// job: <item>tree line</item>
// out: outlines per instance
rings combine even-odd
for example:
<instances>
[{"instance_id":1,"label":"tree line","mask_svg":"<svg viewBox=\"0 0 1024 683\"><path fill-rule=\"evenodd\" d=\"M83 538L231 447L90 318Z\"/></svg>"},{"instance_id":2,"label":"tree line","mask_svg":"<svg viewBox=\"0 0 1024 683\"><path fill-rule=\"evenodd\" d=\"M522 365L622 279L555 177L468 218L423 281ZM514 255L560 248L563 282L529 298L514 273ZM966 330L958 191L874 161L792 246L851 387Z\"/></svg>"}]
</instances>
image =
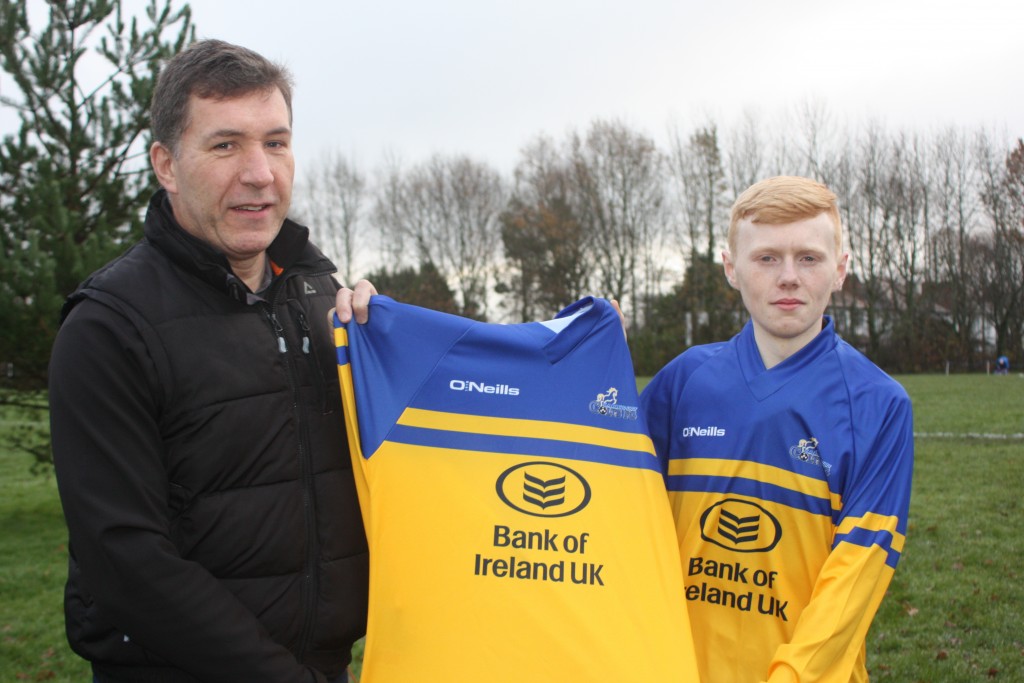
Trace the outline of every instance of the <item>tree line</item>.
<instances>
[{"instance_id":1,"label":"tree line","mask_svg":"<svg viewBox=\"0 0 1024 683\"><path fill-rule=\"evenodd\" d=\"M619 299L626 313L638 374L651 374L687 346L729 338L746 320L738 295L726 285L720 262L732 201L744 189L761 178L784 174L806 175L824 182L838 194L851 259L851 275L829 309L842 336L893 372L980 371L999 354L1024 362L1024 146L983 129L972 131L951 127L930 133L890 129L876 121L855 127L838 125L825 108L806 104L781 125L769 128L751 114L727 129L712 121L685 130L671 129L664 144L618 120L598 120L557 140L541 134L523 146L510 178L471 156L438 154L408 166L392 158L368 172L341 154L326 155L313 165L296 194L296 218L307 221L320 243L338 259L344 282L366 276L395 298L483 320L514 322L545 318L585 294Z\"/></svg>"}]
</instances>

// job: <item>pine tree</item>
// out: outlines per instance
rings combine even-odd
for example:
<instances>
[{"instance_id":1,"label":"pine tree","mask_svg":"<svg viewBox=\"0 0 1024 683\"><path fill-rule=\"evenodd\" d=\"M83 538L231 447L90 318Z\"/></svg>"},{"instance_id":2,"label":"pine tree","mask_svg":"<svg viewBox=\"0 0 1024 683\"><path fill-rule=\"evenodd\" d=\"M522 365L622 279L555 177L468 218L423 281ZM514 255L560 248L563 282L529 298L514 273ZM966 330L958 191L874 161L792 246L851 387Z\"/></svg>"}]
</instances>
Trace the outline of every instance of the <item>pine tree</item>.
<instances>
[{"instance_id":1,"label":"pine tree","mask_svg":"<svg viewBox=\"0 0 1024 683\"><path fill-rule=\"evenodd\" d=\"M143 20L126 16L120 0L46 0L46 25L37 30L30 24L38 17L23 0L0 0L0 106L14 109L19 120L17 132L4 134L0 143L0 359L7 385L44 386L48 357L63 300L84 277L115 256L139 236L145 204L155 187L147 156L150 101L159 65L194 39L190 8L172 9L172 0L150 0Z\"/></svg>"}]
</instances>

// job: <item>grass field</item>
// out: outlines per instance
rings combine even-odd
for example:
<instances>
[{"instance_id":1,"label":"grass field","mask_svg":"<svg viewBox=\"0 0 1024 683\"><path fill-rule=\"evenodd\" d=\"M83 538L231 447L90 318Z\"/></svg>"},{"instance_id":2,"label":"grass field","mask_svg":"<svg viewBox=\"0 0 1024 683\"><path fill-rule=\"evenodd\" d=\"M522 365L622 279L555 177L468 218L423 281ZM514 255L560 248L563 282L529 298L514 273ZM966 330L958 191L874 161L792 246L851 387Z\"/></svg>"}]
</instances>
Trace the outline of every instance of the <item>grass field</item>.
<instances>
[{"instance_id":1,"label":"grass field","mask_svg":"<svg viewBox=\"0 0 1024 683\"><path fill-rule=\"evenodd\" d=\"M899 376L915 405L916 465L907 544L893 584L868 637L868 660L873 680L900 683L955 683L973 681L1024 681L1024 620L1019 613L1024 604L1024 436L1024 377L958 376ZM6 422L0 424L0 681L63 681L81 683L90 680L87 665L70 652L64 638L61 605L66 563L66 536L53 479L30 474L31 457L10 451L4 433Z\"/></svg>"},{"instance_id":2,"label":"grass field","mask_svg":"<svg viewBox=\"0 0 1024 683\"><path fill-rule=\"evenodd\" d=\"M9 452L0 421L0 681L73 681L83 683L91 680L88 665L71 652L64 637L62 610L63 585L67 569L66 532L53 478L30 474L29 469L33 461L29 455Z\"/></svg>"},{"instance_id":3,"label":"grass field","mask_svg":"<svg viewBox=\"0 0 1024 683\"><path fill-rule=\"evenodd\" d=\"M891 588L868 637L868 657L873 680L900 682L1024 681L1024 621L1019 613L1024 603L1024 506L1021 502L1024 478L1024 378L1017 376L956 376L899 376L912 398L915 411L916 459L907 544ZM947 434L988 435L956 437Z\"/></svg>"}]
</instances>

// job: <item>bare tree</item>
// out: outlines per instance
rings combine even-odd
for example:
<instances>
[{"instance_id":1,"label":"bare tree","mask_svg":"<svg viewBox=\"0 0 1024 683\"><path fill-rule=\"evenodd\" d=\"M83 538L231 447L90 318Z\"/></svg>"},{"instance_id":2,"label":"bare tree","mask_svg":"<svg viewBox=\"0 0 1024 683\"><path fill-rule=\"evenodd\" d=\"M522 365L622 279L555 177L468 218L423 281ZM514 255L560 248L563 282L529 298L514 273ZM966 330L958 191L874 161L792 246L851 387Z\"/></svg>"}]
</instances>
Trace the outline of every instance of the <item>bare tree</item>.
<instances>
[{"instance_id":1,"label":"bare tree","mask_svg":"<svg viewBox=\"0 0 1024 683\"><path fill-rule=\"evenodd\" d=\"M892 293L886 282L884 268L888 255L890 233L888 227L893 215L892 197L885 192L883 174L890 162L891 151L889 142L880 125L870 124L858 141L852 164L852 186L847 189L852 193L844 199L849 208L847 232L852 258L851 268L859 285L859 299L863 306L867 350L870 356L880 353L883 340L890 332L889 312ZM836 167L832 161L830 170L835 171ZM843 183L832 183L841 188Z\"/></svg>"},{"instance_id":2,"label":"bare tree","mask_svg":"<svg viewBox=\"0 0 1024 683\"><path fill-rule=\"evenodd\" d=\"M1018 285L1024 282L1024 140L1018 138L1017 143L1006 157L1006 173L1004 181L1004 190L1009 198L1011 215L1006 228L1006 240L1015 266L1008 276L1007 280L1015 276ZM1006 336L1007 342L1005 346L999 347L1007 354L1012 353L1019 360L1024 360L1024 294L1018 294L1014 309L1008 315Z\"/></svg>"},{"instance_id":3,"label":"bare tree","mask_svg":"<svg viewBox=\"0 0 1024 683\"><path fill-rule=\"evenodd\" d=\"M404 173L397 164L388 169L378 190L374 214L375 223L394 245L392 253L396 263L408 263L410 259L405 249L411 249L414 260L420 265L433 264L455 287L462 315L486 319L490 286L493 280L500 236L498 218L505 202L504 184L499 174L489 167L464 156L436 156Z\"/></svg>"},{"instance_id":4,"label":"bare tree","mask_svg":"<svg viewBox=\"0 0 1024 683\"><path fill-rule=\"evenodd\" d=\"M832 116L823 102L815 100L805 100L796 108L797 129L802 137L797 144L801 159L797 172L811 177L822 178L827 174L827 166L833 154L833 140L835 129Z\"/></svg>"},{"instance_id":5,"label":"bare tree","mask_svg":"<svg viewBox=\"0 0 1024 683\"><path fill-rule=\"evenodd\" d=\"M508 308L512 310L516 319L526 321L553 314L584 294L588 287L590 267L586 238L581 225L572 211L570 198L571 180L568 162L550 139L539 137L523 149L514 174L514 188L508 206L501 216L501 232L507 266L500 283L499 292L506 294Z\"/></svg>"},{"instance_id":6,"label":"bare tree","mask_svg":"<svg viewBox=\"0 0 1024 683\"><path fill-rule=\"evenodd\" d=\"M354 163L341 154L336 152L324 155L314 163L308 173L308 179L298 193L296 215L297 219L309 226L311 234L318 245L332 257L339 268L339 277L343 283L351 284L356 276L355 268L358 246L357 233L366 197L366 177Z\"/></svg>"},{"instance_id":7,"label":"bare tree","mask_svg":"<svg viewBox=\"0 0 1024 683\"><path fill-rule=\"evenodd\" d=\"M711 122L690 134L684 142L677 130L672 132L669 158L675 186L680 194L680 202L686 238L686 248L692 258L699 254L712 258L721 245L728 223L729 198L727 194L728 188L719 144L717 127Z\"/></svg>"},{"instance_id":8,"label":"bare tree","mask_svg":"<svg viewBox=\"0 0 1024 683\"><path fill-rule=\"evenodd\" d=\"M765 177L766 162L765 157L767 153L766 144L762 137L759 121L755 112L747 109L744 113L738 126L734 128L728 139L729 143L726 155L726 171L730 186L732 196L736 197L747 188Z\"/></svg>"},{"instance_id":9,"label":"bare tree","mask_svg":"<svg viewBox=\"0 0 1024 683\"><path fill-rule=\"evenodd\" d=\"M943 294L941 303L945 305L955 336L956 348L950 349L950 356L962 358L969 369L975 366L974 332L979 317L976 305L977 281L975 266L979 263L972 252L972 239L977 228L976 167L972 160L967 136L959 130L950 128L938 136L934 143L934 162L933 194L937 229L933 237L933 260L932 279Z\"/></svg>"},{"instance_id":10,"label":"bare tree","mask_svg":"<svg viewBox=\"0 0 1024 683\"><path fill-rule=\"evenodd\" d=\"M394 155L388 154L377 172L377 179L374 186L371 221L379 238L379 250L383 263L390 268L410 267L418 264L416 259L409 254L406 245L407 233L412 232L407 227L410 202L409 196L410 190L401 159Z\"/></svg>"},{"instance_id":11,"label":"bare tree","mask_svg":"<svg viewBox=\"0 0 1024 683\"><path fill-rule=\"evenodd\" d=\"M995 356L1011 353L1021 359L1024 334L1024 234L1024 205L1020 202L1024 191L1024 142L1018 140L1016 148L1004 155L985 132L977 134L975 150L980 176L980 201L992 228L984 240L988 257L982 262L982 297L988 317L995 332Z\"/></svg>"},{"instance_id":12,"label":"bare tree","mask_svg":"<svg viewBox=\"0 0 1024 683\"><path fill-rule=\"evenodd\" d=\"M591 241L594 265L601 293L624 302L635 327L639 321L638 304L659 288L662 275L661 255L664 236L663 224L664 198L664 159L652 139L616 121L595 121L584 138L572 133L569 144L574 191L573 208Z\"/></svg>"},{"instance_id":13,"label":"bare tree","mask_svg":"<svg viewBox=\"0 0 1024 683\"><path fill-rule=\"evenodd\" d=\"M891 208L887 229L887 257L881 262L892 307L893 345L895 367L904 371L920 370L930 355L929 349L933 341L921 332L928 326L930 299L923 298L926 253L930 228L928 221L929 211L928 159L926 146L920 137L902 134L892 141L888 164L882 180L881 192L885 198L883 203Z\"/></svg>"},{"instance_id":14,"label":"bare tree","mask_svg":"<svg viewBox=\"0 0 1024 683\"><path fill-rule=\"evenodd\" d=\"M734 311L728 310L721 295L723 278L716 257L722 247L729 221L729 205L728 186L718 139L718 128L711 122L691 133L684 142L676 129L671 136L670 163L674 186L678 191L679 206L684 230L680 231L685 262L685 287L681 290L688 316L687 331L690 343L710 342L727 336L735 325Z\"/></svg>"}]
</instances>

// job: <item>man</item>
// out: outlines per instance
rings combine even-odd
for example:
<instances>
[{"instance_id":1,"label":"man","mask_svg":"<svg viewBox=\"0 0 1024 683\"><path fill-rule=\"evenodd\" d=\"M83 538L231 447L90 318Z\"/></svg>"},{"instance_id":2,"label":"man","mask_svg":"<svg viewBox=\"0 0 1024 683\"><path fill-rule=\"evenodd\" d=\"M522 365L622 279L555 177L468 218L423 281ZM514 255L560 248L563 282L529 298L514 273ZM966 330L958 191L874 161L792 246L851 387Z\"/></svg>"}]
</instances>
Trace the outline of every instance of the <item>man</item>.
<instances>
[{"instance_id":1,"label":"man","mask_svg":"<svg viewBox=\"0 0 1024 683\"><path fill-rule=\"evenodd\" d=\"M71 648L91 662L96 681L324 682L344 679L352 643L366 631L367 553L346 443L327 311L335 305L334 267L307 239L309 231L287 219L293 176L290 77L286 71L247 49L210 39L191 46L165 64L153 96L151 164L162 187L150 201L143 240L89 278L69 298L51 358L50 388L54 460L69 533L70 563L64 606Z\"/></svg>"},{"instance_id":2,"label":"man","mask_svg":"<svg viewBox=\"0 0 1024 683\"><path fill-rule=\"evenodd\" d=\"M840 290L847 271L848 254L842 253L842 231L835 195L822 185L806 178L776 177L755 184L738 198L732 210L724 268L729 283L739 290L751 320L732 341L690 348L659 372L642 394L653 442L664 467L678 533L687 601L703 682L828 682L866 681L865 636L890 580L904 543L912 467L912 409L904 389L836 335L832 320L823 314L832 292Z\"/></svg>"}]
</instances>

